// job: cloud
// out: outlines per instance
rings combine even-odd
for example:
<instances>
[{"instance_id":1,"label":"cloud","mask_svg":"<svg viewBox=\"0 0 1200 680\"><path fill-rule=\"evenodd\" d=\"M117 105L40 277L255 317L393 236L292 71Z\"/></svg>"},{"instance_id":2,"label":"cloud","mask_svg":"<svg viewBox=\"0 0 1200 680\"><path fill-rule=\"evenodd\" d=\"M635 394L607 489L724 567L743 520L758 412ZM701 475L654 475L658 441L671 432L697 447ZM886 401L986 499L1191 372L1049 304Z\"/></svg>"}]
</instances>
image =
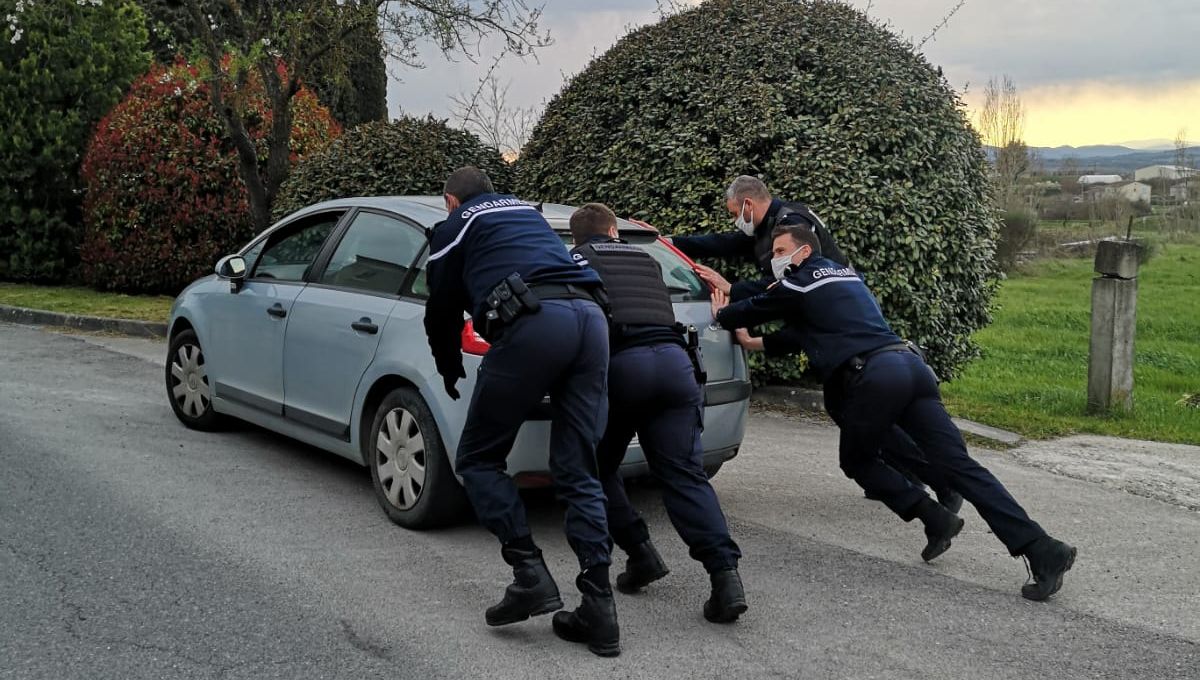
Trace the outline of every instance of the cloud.
<instances>
[{"instance_id":1,"label":"cloud","mask_svg":"<svg viewBox=\"0 0 1200 680\"><path fill-rule=\"evenodd\" d=\"M974 102L989 77L1008 74L1015 80L1029 109L1028 139L1033 144L1096 143L1151 137L1172 137L1180 126L1191 127L1200 138L1200 97L1195 93L1200 71L1195 43L1200 37L1200 0L1155 0L1151 3L1122 0L1093 0L1083 3L1036 0L968 0L923 49L931 63L941 66L950 83ZM537 61L508 60L499 70L500 79L512 82L509 96L513 105L530 106L547 100L559 91L564 81L634 27L656 20L656 0L556 0L546 3L542 26L549 29L556 44L539 52ZM473 91L491 63L448 62L434 50L425 50L426 69L404 71L388 85L390 113L449 115L451 95ZM930 33L957 0L853 0L860 9L870 4L872 16L916 42Z\"/></svg>"},{"instance_id":2,"label":"cloud","mask_svg":"<svg viewBox=\"0 0 1200 680\"><path fill-rule=\"evenodd\" d=\"M1023 87L1086 81L1113 82L1132 84L1171 82L1200 78L1200 63L1194 44L1200 37L1200 3L1195 0L1155 0L1151 3L1122 0L1090 0L1085 3L1036 0L969 0L923 49L932 63L941 65L954 86L982 84L990 76L1008 73ZM871 14L918 40L928 34L954 4L954 0L874 0ZM868 3L863 0L853 3L862 9Z\"/></svg>"}]
</instances>

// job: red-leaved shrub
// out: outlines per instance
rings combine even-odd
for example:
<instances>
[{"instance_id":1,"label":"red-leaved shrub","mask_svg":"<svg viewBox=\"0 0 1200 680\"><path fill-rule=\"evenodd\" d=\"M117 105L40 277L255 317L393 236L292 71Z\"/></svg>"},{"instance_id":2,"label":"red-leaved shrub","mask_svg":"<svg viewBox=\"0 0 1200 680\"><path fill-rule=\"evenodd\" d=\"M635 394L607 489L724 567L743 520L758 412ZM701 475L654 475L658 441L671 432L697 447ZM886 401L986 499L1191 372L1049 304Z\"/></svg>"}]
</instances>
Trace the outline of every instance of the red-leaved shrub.
<instances>
[{"instance_id":1,"label":"red-leaved shrub","mask_svg":"<svg viewBox=\"0 0 1200 680\"><path fill-rule=\"evenodd\" d=\"M126 97L100 122L81 165L85 188L83 241L81 247L82 277L96 289L175 293L192 280L211 271L214 262L248 240L254 234L245 187L237 171L237 153L226 137L224 124L211 104L209 86L196 66L180 63L170 66L157 66L134 84ZM310 91L303 89L291 100L294 119L291 140L292 161L324 147L341 132L337 123ZM258 147L260 163L265 166L271 114L260 80L252 79L239 98L225 97L236 106L245 107L248 132Z\"/></svg>"}]
</instances>

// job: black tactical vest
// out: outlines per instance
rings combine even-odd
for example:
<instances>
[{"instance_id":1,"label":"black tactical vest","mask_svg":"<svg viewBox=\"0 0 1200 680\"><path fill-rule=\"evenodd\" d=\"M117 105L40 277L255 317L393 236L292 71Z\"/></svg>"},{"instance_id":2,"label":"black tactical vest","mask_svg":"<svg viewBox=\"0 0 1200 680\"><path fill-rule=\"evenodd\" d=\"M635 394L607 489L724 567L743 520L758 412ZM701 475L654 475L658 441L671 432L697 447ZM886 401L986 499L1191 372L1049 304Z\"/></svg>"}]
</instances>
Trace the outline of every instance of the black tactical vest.
<instances>
[{"instance_id":1,"label":"black tactical vest","mask_svg":"<svg viewBox=\"0 0 1200 680\"><path fill-rule=\"evenodd\" d=\"M652 257L637 246L616 241L589 243L575 248L572 252L577 262L591 267L599 274L606 287L612 314L612 322L615 327L630 326L673 326L676 322L669 291L663 281L660 267Z\"/></svg>"},{"instance_id":2,"label":"black tactical vest","mask_svg":"<svg viewBox=\"0 0 1200 680\"><path fill-rule=\"evenodd\" d=\"M756 232L755 253L758 266L764 275L773 277L770 264L772 258L773 240L771 234L776 226L786 217L796 215L811 228L818 239L821 250L819 254L844 266L848 265L848 260L838 247L826 227L807 205L797 202L785 202L772 219L761 224Z\"/></svg>"}]
</instances>

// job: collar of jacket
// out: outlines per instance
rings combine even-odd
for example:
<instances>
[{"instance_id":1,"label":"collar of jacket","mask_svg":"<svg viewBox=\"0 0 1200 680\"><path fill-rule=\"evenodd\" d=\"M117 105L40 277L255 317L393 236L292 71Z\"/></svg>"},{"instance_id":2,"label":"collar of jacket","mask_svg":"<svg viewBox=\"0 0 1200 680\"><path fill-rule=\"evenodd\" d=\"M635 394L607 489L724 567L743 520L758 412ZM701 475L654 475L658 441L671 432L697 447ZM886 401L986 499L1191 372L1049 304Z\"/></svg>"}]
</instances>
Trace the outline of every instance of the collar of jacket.
<instances>
[{"instance_id":1,"label":"collar of jacket","mask_svg":"<svg viewBox=\"0 0 1200 680\"><path fill-rule=\"evenodd\" d=\"M609 242L614 243L623 243L627 242L620 238L615 238L611 237L606 234L596 234L587 238L582 245L586 245L594 243L605 243Z\"/></svg>"},{"instance_id":2,"label":"collar of jacket","mask_svg":"<svg viewBox=\"0 0 1200 680\"><path fill-rule=\"evenodd\" d=\"M765 215L756 228L756 235L760 236L764 234L768 236L773 228L779 212L783 206L783 201L778 198L772 198L770 205Z\"/></svg>"}]
</instances>

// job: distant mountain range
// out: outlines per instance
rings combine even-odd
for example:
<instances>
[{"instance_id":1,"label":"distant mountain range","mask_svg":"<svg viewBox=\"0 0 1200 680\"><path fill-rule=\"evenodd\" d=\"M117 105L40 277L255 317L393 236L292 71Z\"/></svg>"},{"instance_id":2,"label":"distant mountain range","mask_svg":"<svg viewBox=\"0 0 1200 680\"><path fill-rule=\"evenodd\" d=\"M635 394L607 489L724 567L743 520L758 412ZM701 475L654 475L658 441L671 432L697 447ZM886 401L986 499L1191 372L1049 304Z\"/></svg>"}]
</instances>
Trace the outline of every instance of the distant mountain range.
<instances>
[{"instance_id":1,"label":"distant mountain range","mask_svg":"<svg viewBox=\"0 0 1200 680\"><path fill-rule=\"evenodd\" d=\"M1142 142L1130 142L1139 145L1146 144L1160 148L1139 149L1124 145L1103 145L1043 147L1030 147L1031 151L1046 169L1053 172L1061 169L1066 161L1072 161L1082 174L1130 174L1137 169L1152 165L1175 165L1177 155L1174 146L1166 140L1146 140ZM1191 146L1186 151L1193 166L1200 164L1200 146ZM989 155L994 154L994 149L988 146Z\"/></svg>"}]
</instances>

